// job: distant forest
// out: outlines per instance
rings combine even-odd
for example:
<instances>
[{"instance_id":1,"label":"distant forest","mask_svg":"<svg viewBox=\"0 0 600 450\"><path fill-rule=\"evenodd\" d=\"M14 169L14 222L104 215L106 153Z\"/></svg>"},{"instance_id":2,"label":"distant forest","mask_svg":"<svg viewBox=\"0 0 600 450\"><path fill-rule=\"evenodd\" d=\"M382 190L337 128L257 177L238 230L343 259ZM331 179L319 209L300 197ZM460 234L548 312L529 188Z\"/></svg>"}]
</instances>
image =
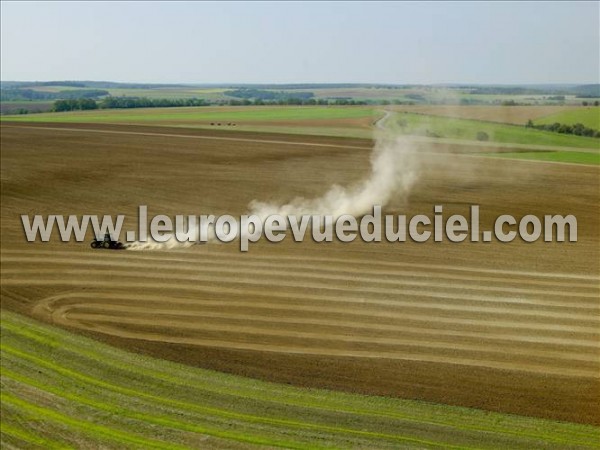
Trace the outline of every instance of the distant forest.
<instances>
[{"instance_id":1,"label":"distant forest","mask_svg":"<svg viewBox=\"0 0 600 450\"><path fill-rule=\"evenodd\" d=\"M273 91L250 88L242 88L240 89L224 91L224 95L232 97L248 99L273 100L277 101L280 100L284 100L292 98L306 100L314 97L314 92L296 92L292 93L283 91Z\"/></svg>"},{"instance_id":2,"label":"distant forest","mask_svg":"<svg viewBox=\"0 0 600 450\"><path fill-rule=\"evenodd\" d=\"M44 100L67 99L71 99L88 98L93 99L109 95L108 90L92 89L79 89L63 90L56 92L49 92L33 90L31 89L9 88L0 90L0 101L21 101Z\"/></svg>"},{"instance_id":3,"label":"distant forest","mask_svg":"<svg viewBox=\"0 0 600 450\"><path fill-rule=\"evenodd\" d=\"M600 97L600 84L593 84L589 85L580 85L567 88L554 86L545 87L541 86L498 86L462 87L471 94L496 95L540 95L540 94L557 96L574 95L579 98L596 98Z\"/></svg>"},{"instance_id":4,"label":"distant forest","mask_svg":"<svg viewBox=\"0 0 600 450\"><path fill-rule=\"evenodd\" d=\"M357 101L349 99L340 99L330 100L322 99L316 100L312 98L306 99L291 97L276 100L248 99L239 100L233 99L229 100L209 102L203 99L196 98L188 99L153 99L142 97L113 97L109 96L97 101L87 98L56 100L51 110L57 112L71 111L76 110L105 109L130 109L134 108L179 107L221 105L238 106L261 105L364 105L368 103L361 101ZM387 101L383 101L386 105L390 103ZM20 112L24 114L27 112Z\"/></svg>"},{"instance_id":5,"label":"distant forest","mask_svg":"<svg viewBox=\"0 0 600 450\"><path fill-rule=\"evenodd\" d=\"M126 83L103 81L67 81L44 81L36 82L4 81L0 82L0 89L21 89L36 86L61 86L78 88L101 89L146 89L169 88L219 88L235 90L297 90L355 88L401 89L418 88L444 88L465 90L473 94L500 95L573 95L581 97L600 97L600 84L589 84L585 85L565 84L515 85L484 85L462 84L444 84L430 85L408 84L346 83L306 83L284 84L246 84L242 83L234 84L164 84L142 83Z\"/></svg>"},{"instance_id":6,"label":"distant forest","mask_svg":"<svg viewBox=\"0 0 600 450\"><path fill-rule=\"evenodd\" d=\"M540 101L551 104L564 103L567 96L581 99L584 106L600 96L600 84L578 85L476 85L447 84L443 85L405 85L342 83L252 84L172 84L124 83L101 81L78 81L66 80L33 82L7 81L0 82L1 114L24 114L48 111L66 111L87 109L175 107L219 105L241 106L252 105L338 105L441 104L459 104L463 105L494 104L513 106L525 104L510 96L529 96L544 97ZM202 98L202 89L216 89L222 90L222 96ZM135 95L137 90L146 95L148 90L164 93L166 98L158 97L154 92L149 99L143 95ZM128 89L127 96L110 95L113 89ZM445 89L458 92L458 96L451 95L447 98L439 93ZM386 92L383 99L382 94L376 93L378 89L392 90L398 92ZM316 94L318 89L329 89L328 95ZM198 89L198 97L188 95ZM352 89L361 94L353 98ZM498 98L489 99L486 95L497 95ZM335 89L339 89L341 96L336 96ZM374 97L369 97L371 91Z\"/></svg>"}]
</instances>

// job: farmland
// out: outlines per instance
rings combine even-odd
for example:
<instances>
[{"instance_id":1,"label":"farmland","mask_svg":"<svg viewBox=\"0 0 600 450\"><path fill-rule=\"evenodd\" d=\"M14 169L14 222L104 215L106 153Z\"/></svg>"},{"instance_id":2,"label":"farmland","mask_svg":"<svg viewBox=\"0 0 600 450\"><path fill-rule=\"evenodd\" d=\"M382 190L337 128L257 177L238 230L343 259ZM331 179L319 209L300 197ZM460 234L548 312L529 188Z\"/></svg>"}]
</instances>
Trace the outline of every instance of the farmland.
<instances>
[{"instance_id":1,"label":"farmland","mask_svg":"<svg viewBox=\"0 0 600 450\"><path fill-rule=\"evenodd\" d=\"M22 121L45 122L55 122L94 123L98 122L121 123L144 123L148 122L161 124L178 123L185 123L189 121L240 121L244 120L259 121L274 121L334 119L343 119L372 117L374 111L372 107L276 107L213 107L185 108L159 108L135 110L118 110L75 112L71 112L56 114L39 114L17 119ZM9 120L15 120L14 116Z\"/></svg>"},{"instance_id":2,"label":"farmland","mask_svg":"<svg viewBox=\"0 0 600 450\"><path fill-rule=\"evenodd\" d=\"M0 450L248 450L252 449L345 450L600 450L600 44L598 37L599 2L160 2L7 2L1 4L0 152Z\"/></svg>"},{"instance_id":3,"label":"farmland","mask_svg":"<svg viewBox=\"0 0 600 450\"><path fill-rule=\"evenodd\" d=\"M521 151L523 152L499 152L485 155L489 156L515 159L532 160L545 161L582 164L591 164L600 165L600 153L582 152L565 152L563 151L547 152L542 151L534 152Z\"/></svg>"},{"instance_id":4,"label":"farmland","mask_svg":"<svg viewBox=\"0 0 600 450\"><path fill-rule=\"evenodd\" d=\"M480 204L482 227L488 227L497 215L572 213L578 218L578 243L397 243L257 243L244 255L233 245L204 245L182 250L150 252L93 252L86 243L25 243L18 214L127 214L126 229L133 229L138 205L148 203L151 213L243 214L252 200L286 201L297 196L318 197L333 184L351 185L368 174L371 140L132 125L2 122L2 307L130 351L201 368L305 387L415 400L585 424L599 424L598 399L599 251L598 168L590 165L569 166L499 159L494 160L448 151L450 146L419 142L420 150L426 153L418 182L407 198L393 198L385 213L410 215L429 212L434 204L444 204L444 214L468 214L468 204ZM73 413L71 402L90 401L83 394L63 400L64 408L48 412L47 397L62 394L37 375L17 370L11 364L24 364L23 354L11 362L9 406L16 416L43 412L51 428ZM408 434L410 438L482 446L481 436L459 437L452 431L428 431ZM108 399L94 395L94 405L84 406L90 418L106 414L93 407L114 408ZM313 429L287 439L314 444ZM14 335L8 346L22 352L30 346ZM26 364L43 365L43 350ZM490 446L518 446L523 443L498 441ZM94 439L102 439L107 430L96 428ZM73 422L71 426L84 434L85 424ZM372 427L384 435L389 424ZM169 428L182 429L161 416ZM26 405L35 399L41 411ZM42 437L65 435L40 431ZM268 431L269 440L281 437Z\"/></svg>"},{"instance_id":5,"label":"farmland","mask_svg":"<svg viewBox=\"0 0 600 450\"><path fill-rule=\"evenodd\" d=\"M367 106L342 107L338 106L320 107L301 106L293 107L248 107L153 108L149 109L85 111L14 116L5 116L3 120L24 122L67 123L96 123L171 126L200 129L226 129L232 131L244 131L323 136L333 136L369 139L372 135L374 123L384 116L384 109ZM570 111L572 109L541 107L495 107L498 116L508 123L500 123L489 120L492 115L492 108L470 107L449 108L441 106L434 108L416 109L394 108L385 125L401 134L433 140L440 144L449 144L470 146L475 145L481 146L490 144L507 149L530 150L559 150L565 147L572 149L588 149L598 152L598 139L543 131L512 124L526 117L537 117L551 112ZM479 132L485 132L490 142L479 142L476 137Z\"/></svg>"},{"instance_id":6,"label":"farmland","mask_svg":"<svg viewBox=\"0 0 600 450\"><path fill-rule=\"evenodd\" d=\"M487 448L507 447L516 448L563 448L567 445L594 449L600 436L598 428L587 426L507 415L413 401L313 389L309 390L259 381L185 366L129 353L5 311L2 316L2 406L5 417L2 429L3 445L19 447L37 445L47 448L86 447L121 448L125 447L166 448L210 447L245 448L258 444L291 448L319 448L352 446L356 448L393 448L410 445L426 448L479 447L484 440Z\"/></svg>"},{"instance_id":7,"label":"farmland","mask_svg":"<svg viewBox=\"0 0 600 450\"><path fill-rule=\"evenodd\" d=\"M557 89L564 94L556 98L557 87L550 86L509 90L492 86L482 89L476 86L467 86L457 87L437 85L417 85L339 84L267 85L159 85L144 85L95 82L65 83L56 82L52 83L33 83L17 84L16 88L29 89L43 93L56 93L62 91L74 91L82 89L97 88L106 90L110 96L120 96L143 97L158 99L175 99L200 98L210 101L226 101L236 98L230 94L233 89L259 89L265 92L279 93L283 92L287 96L292 97L309 93L316 99L323 100L350 99L357 101L376 102L384 101L408 103L420 105L435 104L458 105L462 103L481 105L499 105L508 102L524 105L538 105L555 106L559 105L580 106L583 100L577 95L581 90L574 86L565 86ZM598 98L589 97L589 101L594 101Z\"/></svg>"},{"instance_id":8,"label":"farmland","mask_svg":"<svg viewBox=\"0 0 600 450\"><path fill-rule=\"evenodd\" d=\"M18 114L20 110L26 110L31 113L46 112L51 111L53 106L53 102L47 101L2 101L0 104L0 113L8 115L13 114Z\"/></svg>"},{"instance_id":9,"label":"farmland","mask_svg":"<svg viewBox=\"0 0 600 450\"><path fill-rule=\"evenodd\" d=\"M584 108L579 108L572 110L562 111L544 116L539 118L534 121L535 125L550 124L557 122L562 124L573 125L577 123L581 123L585 126L596 130L600 129L600 107L586 107Z\"/></svg>"},{"instance_id":10,"label":"farmland","mask_svg":"<svg viewBox=\"0 0 600 450\"><path fill-rule=\"evenodd\" d=\"M504 123L495 122L486 108L387 110L362 107L217 107L95 111L3 117L2 124L2 377L3 445L56 447L243 448L260 445L306 448L330 447L595 448L600 420L600 362L597 357L600 321L599 173L597 140L545 132L511 124L528 115L535 118L571 110L545 107L510 108ZM125 229L134 229L138 204L148 204L151 214L244 214L252 200L284 202L296 197L317 198L333 184L349 186L368 175L372 147L381 127L406 136L420 158L419 180L407 197L398 195L385 207L385 214L421 214L442 203L445 215L468 214L468 204L480 204L482 227L489 227L500 214L575 214L578 221L578 243L372 243L258 242L245 254L235 245L199 245L187 249L127 252L92 251L86 242L25 243L19 214L126 214ZM476 141L477 131L489 132L489 142ZM424 129L441 137L423 136Z\"/></svg>"},{"instance_id":11,"label":"farmland","mask_svg":"<svg viewBox=\"0 0 600 450\"><path fill-rule=\"evenodd\" d=\"M203 98L209 100L217 100L225 98L223 94L226 88L206 88L184 87L167 87L147 88L113 87L108 89L109 95L118 97L123 96L129 96L153 98L166 98L170 99L193 98ZM65 90L71 90L86 89L69 86L54 85L50 86L36 86L32 87L33 90L41 92L59 92Z\"/></svg>"},{"instance_id":12,"label":"farmland","mask_svg":"<svg viewBox=\"0 0 600 450\"><path fill-rule=\"evenodd\" d=\"M431 136L454 139L476 140L478 131L486 133L490 141L503 144L513 143L518 144L574 147L581 148L598 148L598 139L569 135L563 135L556 133L537 130L513 125L465 119L457 119L450 117L433 116L410 113L398 113L390 120L391 126L401 134Z\"/></svg>"},{"instance_id":13,"label":"farmland","mask_svg":"<svg viewBox=\"0 0 600 450\"><path fill-rule=\"evenodd\" d=\"M397 106L387 106L386 109L395 111L447 117L458 119L466 119L517 125L525 125L529 119L535 121L537 119L554 114L567 112L573 110L582 110L582 106L558 106L554 105L538 106L486 106L472 105L468 106L456 105L407 105Z\"/></svg>"}]
</instances>

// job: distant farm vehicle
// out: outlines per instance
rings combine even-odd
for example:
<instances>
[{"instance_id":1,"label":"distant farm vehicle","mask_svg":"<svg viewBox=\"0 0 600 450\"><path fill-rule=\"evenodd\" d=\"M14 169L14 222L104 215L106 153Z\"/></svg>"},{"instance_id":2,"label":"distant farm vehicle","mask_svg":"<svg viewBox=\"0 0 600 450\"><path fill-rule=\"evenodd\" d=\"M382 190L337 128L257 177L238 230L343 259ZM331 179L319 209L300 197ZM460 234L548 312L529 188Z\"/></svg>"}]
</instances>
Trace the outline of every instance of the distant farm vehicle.
<instances>
[{"instance_id":1,"label":"distant farm vehicle","mask_svg":"<svg viewBox=\"0 0 600 450\"><path fill-rule=\"evenodd\" d=\"M111 249L118 250L125 249L125 245L120 242L112 240L112 239L109 233L105 233L103 240L100 240L95 237L91 243L91 247L95 249Z\"/></svg>"}]
</instances>

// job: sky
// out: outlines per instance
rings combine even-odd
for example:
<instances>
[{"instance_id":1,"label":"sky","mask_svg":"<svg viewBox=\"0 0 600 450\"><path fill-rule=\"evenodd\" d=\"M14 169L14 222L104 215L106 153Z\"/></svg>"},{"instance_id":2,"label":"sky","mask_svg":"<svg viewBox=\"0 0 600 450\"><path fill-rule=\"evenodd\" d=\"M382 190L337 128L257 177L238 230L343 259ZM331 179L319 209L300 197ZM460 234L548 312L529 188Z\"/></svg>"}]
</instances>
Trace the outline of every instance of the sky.
<instances>
[{"instance_id":1,"label":"sky","mask_svg":"<svg viewBox=\"0 0 600 450\"><path fill-rule=\"evenodd\" d=\"M70 80L95 80L158 83L367 83L412 84L458 83L499 84L600 83L600 2L284 2L11 2L2 0L1 5L1 77L3 81Z\"/></svg>"}]
</instances>

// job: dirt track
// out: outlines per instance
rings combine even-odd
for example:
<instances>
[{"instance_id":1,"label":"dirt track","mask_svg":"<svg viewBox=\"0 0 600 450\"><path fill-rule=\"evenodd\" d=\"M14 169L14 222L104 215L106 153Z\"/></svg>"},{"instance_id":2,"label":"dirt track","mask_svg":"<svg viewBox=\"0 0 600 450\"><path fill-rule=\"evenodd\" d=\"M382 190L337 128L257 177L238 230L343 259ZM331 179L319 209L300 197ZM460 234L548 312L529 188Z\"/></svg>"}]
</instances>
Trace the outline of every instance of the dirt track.
<instances>
[{"instance_id":1,"label":"dirt track","mask_svg":"<svg viewBox=\"0 0 600 450\"><path fill-rule=\"evenodd\" d=\"M242 214L251 199L287 200L298 195L317 197L333 183L349 184L368 173L369 141L307 138L300 141L329 144L322 146L288 144L298 137L243 134L244 142L136 134L107 134L50 129L2 127L2 307L21 311L127 348L193 364L286 382L406 397L599 424L600 379L599 230L599 168L499 161L431 153L423 167L423 175L407 201L398 198L384 212L392 214L430 213L434 204L443 204L445 214L468 213L469 204L481 204L483 229L499 214L576 214L579 227L579 243L443 244L290 243L254 245L242 255L235 244L196 246L187 250L167 252L93 252L87 244L25 243L18 214L128 214L131 229L138 204L148 204L152 214ZM149 127L93 126L99 129L140 133L157 131ZM209 137L216 133L183 131ZM160 133L183 133L179 130L160 129Z\"/></svg>"}]
</instances>

